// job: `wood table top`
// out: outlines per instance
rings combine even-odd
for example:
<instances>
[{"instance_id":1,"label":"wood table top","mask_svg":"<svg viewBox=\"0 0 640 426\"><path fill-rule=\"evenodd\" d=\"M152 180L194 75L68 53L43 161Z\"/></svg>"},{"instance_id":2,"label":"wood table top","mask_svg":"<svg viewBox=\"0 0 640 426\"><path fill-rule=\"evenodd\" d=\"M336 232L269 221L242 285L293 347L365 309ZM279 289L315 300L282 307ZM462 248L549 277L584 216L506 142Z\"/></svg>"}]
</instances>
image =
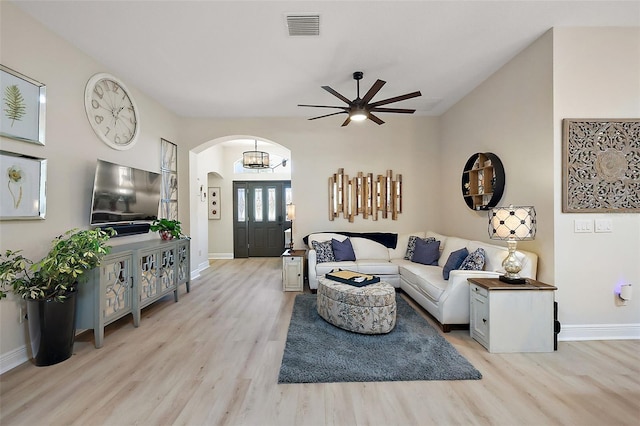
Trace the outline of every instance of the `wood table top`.
<instances>
[{"instance_id":1,"label":"wood table top","mask_svg":"<svg viewBox=\"0 0 640 426\"><path fill-rule=\"evenodd\" d=\"M526 284L511 284L501 281L497 278L468 278L468 281L481 287L491 291L492 290L557 290L557 287L532 279L526 277Z\"/></svg>"}]
</instances>

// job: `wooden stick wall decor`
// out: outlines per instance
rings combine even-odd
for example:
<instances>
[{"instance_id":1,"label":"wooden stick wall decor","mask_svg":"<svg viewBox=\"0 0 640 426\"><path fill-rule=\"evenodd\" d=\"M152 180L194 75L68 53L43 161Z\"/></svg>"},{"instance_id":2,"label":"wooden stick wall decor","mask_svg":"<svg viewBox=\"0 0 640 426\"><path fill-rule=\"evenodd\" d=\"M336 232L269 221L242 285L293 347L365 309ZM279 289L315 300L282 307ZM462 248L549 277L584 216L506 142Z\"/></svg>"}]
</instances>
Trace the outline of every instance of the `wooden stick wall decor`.
<instances>
[{"instance_id":1,"label":"wooden stick wall decor","mask_svg":"<svg viewBox=\"0 0 640 426\"><path fill-rule=\"evenodd\" d=\"M377 175L375 180L373 173L358 172L356 176L350 180L348 175L344 175L344 169L340 168L337 173L328 178L329 202L329 219L333 221L341 215L351 223L358 214L362 214L364 219L378 220L378 212L384 220L390 216L393 220L397 220L397 215L402 212L402 174L397 174L394 180L392 170L387 170L385 175Z\"/></svg>"}]
</instances>

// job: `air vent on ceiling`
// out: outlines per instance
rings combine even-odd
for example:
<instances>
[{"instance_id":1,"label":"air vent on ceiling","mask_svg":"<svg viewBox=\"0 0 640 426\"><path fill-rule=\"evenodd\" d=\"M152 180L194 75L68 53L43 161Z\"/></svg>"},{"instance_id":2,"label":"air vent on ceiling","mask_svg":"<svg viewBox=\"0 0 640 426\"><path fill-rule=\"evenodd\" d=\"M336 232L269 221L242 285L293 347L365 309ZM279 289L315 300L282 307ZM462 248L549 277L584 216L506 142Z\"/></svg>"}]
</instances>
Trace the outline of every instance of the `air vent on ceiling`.
<instances>
[{"instance_id":1,"label":"air vent on ceiling","mask_svg":"<svg viewBox=\"0 0 640 426\"><path fill-rule=\"evenodd\" d=\"M319 36L319 22L320 18L318 14L293 14L286 16L286 20L289 36Z\"/></svg>"}]
</instances>

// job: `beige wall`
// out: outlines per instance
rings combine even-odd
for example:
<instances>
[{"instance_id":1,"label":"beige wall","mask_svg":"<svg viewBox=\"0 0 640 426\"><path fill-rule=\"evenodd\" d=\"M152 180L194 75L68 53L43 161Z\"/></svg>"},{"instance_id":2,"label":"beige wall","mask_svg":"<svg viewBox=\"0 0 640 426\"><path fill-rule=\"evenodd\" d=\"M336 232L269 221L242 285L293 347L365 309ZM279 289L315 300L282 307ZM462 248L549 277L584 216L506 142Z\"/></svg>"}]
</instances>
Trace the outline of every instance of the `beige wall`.
<instances>
[{"instance_id":1,"label":"beige wall","mask_svg":"<svg viewBox=\"0 0 640 426\"><path fill-rule=\"evenodd\" d=\"M562 213L562 118L640 118L640 28L563 28L554 30L554 161L555 203L554 216L556 231L556 265L555 282L559 288L557 296L561 305L563 325L579 339L583 334L581 324L591 324L592 335L599 333L608 334L608 329L627 324L633 326L637 337L640 333L640 214L574 214ZM610 219L613 225L613 233L574 233L574 222L578 219L583 220ZM634 299L625 306L618 304L614 291L620 283L631 283L635 289Z\"/></svg>"},{"instance_id":2,"label":"beige wall","mask_svg":"<svg viewBox=\"0 0 640 426\"><path fill-rule=\"evenodd\" d=\"M442 116L440 122L442 158L442 231L488 241L486 215L469 210L460 196L460 174L467 158L475 152L495 152L505 165L506 185L501 204L533 204L538 214L538 233L534 242L519 243L519 247L532 250L540 255L538 279L557 285L556 299L559 303L559 318L563 325L562 340L640 337L640 302L637 298L623 307L613 293L622 282L636 285L640 280L640 214L565 214L561 212L562 178L562 118L640 118L640 33L638 28L562 28L548 32L508 63ZM613 224L613 233L574 233L574 219L610 219Z\"/></svg>"},{"instance_id":3,"label":"beige wall","mask_svg":"<svg viewBox=\"0 0 640 426\"><path fill-rule=\"evenodd\" d=\"M332 230L408 232L437 226L437 214L439 207L437 195L440 182L438 134L438 119L430 117L396 117L390 116L385 125L379 126L369 122L362 126L341 127L339 120L319 120L311 122L297 118L227 119L185 119L180 139L183 148L195 150L196 157L217 142L218 138L229 138L233 135L250 135L276 143L290 150L294 160L291 172L292 187L296 205L296 220L294 228L294 239L296 246L302 246L302 237L314 231ZM390 169L403 176L403 212L395 222L389 219L374 221L357 218L353 224L341 218L331 222L328 218L328 198L327 179L340 168L351 175L360 171L381 174ZM195 240L191 242L202 249L196 264L206 263L206 244L202 245L198 240L208 228L206 207L192 201L197 197L191 193L192 207L190 220L192 227L190 234ZM195 178L206 179L209 169L195 171ZM198 161L192 163L197 167Z\"/></svg>"},{"instance_id":4,"label":"beige wall","mask_svg":"<svg viewBox=\"0 0 640 426\"><path fill-rule=\"evenodd\" d=\"M160 168L160 137L177 142L178 118L134 88L129 87L140 111L140 134L137 144L129 151L117 151L104 144L94 133L87 120L84 108L84 88L90 77L99 72L113 72L85 55L49 31L10 3L0 2L0 63L47 85L46 126L46 146L41 146L0 137L1 150L14 152L48 159L47 184L47 207L45 220L5 221L0 223L0 251L23 249L26 256L38 260L46 253L52 238L71 228L88 226L93 180L97 158L158 172ZM0 304L0 354L4 355L25 345L25 325L19 324L18 303L3 300Z\"/></svg>"},{"instance_id":5,"label":"beige wall","mask_svg":"<svg viewBox=\"0 0 640 426\"><path fill-rule=\"evenodd\" d=\"M495 73L441 117L442 181L440 188L442 205L440 209L442 232L489 242L487 212L471 211L464 202L461 192L461 176L466 160L476 152L493 152L501 159L505 170L505 190L499 205L532 205L536 207L538 228L535 240L518 243L519 248L532 251L539 255L538 278L547 282L554 282L553 169L554 156L552 118L552 35L548 32Z\"/></svg>"}]
</instances>

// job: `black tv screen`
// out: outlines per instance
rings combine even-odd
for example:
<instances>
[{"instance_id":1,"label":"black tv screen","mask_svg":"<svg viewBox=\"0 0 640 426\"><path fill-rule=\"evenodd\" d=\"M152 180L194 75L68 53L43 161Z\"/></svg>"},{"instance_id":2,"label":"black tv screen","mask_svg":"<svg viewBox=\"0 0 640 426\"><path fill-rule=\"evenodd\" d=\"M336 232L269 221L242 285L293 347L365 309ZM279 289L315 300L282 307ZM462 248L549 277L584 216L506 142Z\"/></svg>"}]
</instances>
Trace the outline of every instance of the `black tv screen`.
<instances>
[{"instance_id":1,"label":"black tv screen","mask_svg":"<svg viewBox=\"0 0 640 426\"><path fill-rule=\"evenodd\" d=\"M125 224L152 221L158 217L160 197L161 174L116 164L98 159L95 175L91 211L90 225Z\"/></svg>"}]
</instances>

